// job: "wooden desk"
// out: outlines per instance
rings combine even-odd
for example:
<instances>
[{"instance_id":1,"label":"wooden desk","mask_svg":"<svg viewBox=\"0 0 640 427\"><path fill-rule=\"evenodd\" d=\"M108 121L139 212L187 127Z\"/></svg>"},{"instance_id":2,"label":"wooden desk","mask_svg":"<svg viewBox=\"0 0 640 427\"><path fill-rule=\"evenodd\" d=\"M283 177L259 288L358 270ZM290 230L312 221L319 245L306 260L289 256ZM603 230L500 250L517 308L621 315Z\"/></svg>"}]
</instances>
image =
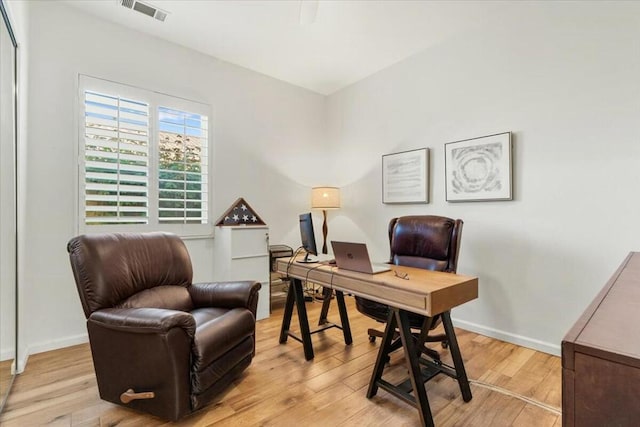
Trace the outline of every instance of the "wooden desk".
<instances>
[{"instance_id":1,"label":"wooden desk","mask_svg":"<svg viewBox=\"0 0 640 427\"><path fill-rule=\"evenodd\" d=\"M302 342L307 361L314 357L301 281L307 280L335 290L346 344L352 343L343 296L345 292L387 304L391 308L367 393L368 398L375 396L379 387L418 408L422 425L434 426L424 383L439 373L443 373L457 380L465 403L471 400L472 396L450 315L450 309L478 297L478 279L474 277L425 270L401 266L392 266L392 271L372 275L339 269L334 266L319 264L303 264L285 258L277 260L277 271L292 278L292 286L288 292L279 343L285 343L290 335ZM408 311L429 317L422 330L428 331L432 316L441 314L454 365L448 366L438 360L427 360L420 356L419 347L424 343L416 343L409 326ZM400 334L410 378L398 386L382 379L385 363L391 351L391 344L396 331ZM302 338L295 337L289 330L294 304L296 304ZM401 275L408 274L408 280L396 276L393 269Z\"/></svg>"}]
</instances>

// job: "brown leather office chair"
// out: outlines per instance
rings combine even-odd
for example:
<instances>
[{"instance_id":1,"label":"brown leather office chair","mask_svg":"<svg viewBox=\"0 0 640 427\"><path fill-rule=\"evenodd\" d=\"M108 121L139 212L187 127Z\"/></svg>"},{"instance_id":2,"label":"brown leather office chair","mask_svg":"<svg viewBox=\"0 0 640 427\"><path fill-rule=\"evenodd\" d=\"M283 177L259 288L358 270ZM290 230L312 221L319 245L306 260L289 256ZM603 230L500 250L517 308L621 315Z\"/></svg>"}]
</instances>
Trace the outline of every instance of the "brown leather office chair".
<instances>
[{"instance_id":1,"label":"brown leather office chair","mask_svg":"<svg viewBox=\"0 0 640 427\"><path fill-rule=\"evenodd\" d=\"M255 352L255 316L260 284L253 281L244 281L192 284L192 266L186 247L180 238L171 233L127 233L84 235L71 239L67 246L73 272L85 315L100 397L105 400L171 420L176 420L203 407L232 382L250 364Z\"/></svg>"},{"instance_id":2,"label":"brown leather office chair","mask_svg":"<svg viewBox=\"0 0 640 427\"><path fill-rule=\"evenodd\" d=\"M452 219L444 217L427 215L423 216L406 216L392 219L389 224L390 258L390 264L407 266L431 270L455 273L456 271L463 221L459 219ZM386 322L389 310L387 305L356 296L356 307L358 311L380 322ZM426 317L417 314L410 313L409 317L411 329L421 329ZM426 336L426 342L441 342L444 348L447 344L446 334L438 334ZM370 328L368 332L371 342L375 342L375 337L382 337L383 332ZM434 350L424 347L423 351L435 358L439 358L439 354ZM433 321L431 329L437 327L441 320L438 314ZM401 343L395 342L392 347L399 348Z\"/></svg>"}]
</instances>

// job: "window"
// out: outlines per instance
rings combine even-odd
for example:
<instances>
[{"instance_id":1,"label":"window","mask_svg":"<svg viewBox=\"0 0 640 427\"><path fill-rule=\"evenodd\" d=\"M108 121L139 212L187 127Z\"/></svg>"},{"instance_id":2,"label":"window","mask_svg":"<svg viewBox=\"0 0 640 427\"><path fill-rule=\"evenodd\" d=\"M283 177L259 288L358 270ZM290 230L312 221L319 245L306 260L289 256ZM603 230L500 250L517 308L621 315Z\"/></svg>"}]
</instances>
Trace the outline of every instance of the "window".
<instances>
[{"instance_id":1,"label":"window","mask_svg":"<svg viewBox=\"0 0 640 427\"><path fill-rule=\"evenodd\" d=\"M158 135L159 147L159 166L158 170L159 192L159 223L176 223L194 224L206 222L208 197L207 172L207 118L200 115L159 106L159 131Z\"/></svg>"},{"instance_id":2,"label":"window","mask_svg":"<svg viewBox=\"0 0 640 427\"><path fill-rule=\"evenodd\" d=\"M208 106L178 98L88 77L80 76L80 91L82 116L80 126L79 167L80 183L79 223L81 232L101 231L160 230L172 231L182 235L210 234L212 230L208 227L209 201L209 131Z\"/></svg>"},{"instance_id":3,"label":"window","mask_svg":"<svg viewBox=\"0 0 640 427\"><path fill-rule=\"evenodd\" d=\"M85 223L89 225L98 224L117 224L122 223L147 224L149 219L148 195L149 181L149 104L86 90L84 94L85 117L84 154L84 181Z\"/></svg>"}]
</instances>

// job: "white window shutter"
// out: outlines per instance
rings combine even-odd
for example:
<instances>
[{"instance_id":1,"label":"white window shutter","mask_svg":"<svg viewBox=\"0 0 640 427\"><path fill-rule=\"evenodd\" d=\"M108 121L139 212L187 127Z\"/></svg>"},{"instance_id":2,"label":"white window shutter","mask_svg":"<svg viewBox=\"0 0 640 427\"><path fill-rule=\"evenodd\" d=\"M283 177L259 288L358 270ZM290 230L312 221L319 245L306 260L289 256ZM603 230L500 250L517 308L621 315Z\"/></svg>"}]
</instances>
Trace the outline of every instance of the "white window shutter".
<instances>
[{"instance_id":1,"label":"white window shutter","mask_svg":"<svg viewBox=\"0 0 640 427\"><path fill-rule=\"evenodd\" d=\"M85 118L84 127L84 164L85 180L84 200L85 224L90 225L125 224L148 224L149 213L149 107L147 103L85 90L84 95Z\"/></svg>"},{"instance_id":2,"label":"white window shutter","mask_svg":"<svg viewBox=\"0 0 640 427\"><path fill-rule=\"evenodd\" d=\"M208 220L208 197L209 191L208 184L208 120L207 116L165 107L158 107L158 114L158 204L158 219L160 224L206 224Z\"/></svg>"}]
</instances>

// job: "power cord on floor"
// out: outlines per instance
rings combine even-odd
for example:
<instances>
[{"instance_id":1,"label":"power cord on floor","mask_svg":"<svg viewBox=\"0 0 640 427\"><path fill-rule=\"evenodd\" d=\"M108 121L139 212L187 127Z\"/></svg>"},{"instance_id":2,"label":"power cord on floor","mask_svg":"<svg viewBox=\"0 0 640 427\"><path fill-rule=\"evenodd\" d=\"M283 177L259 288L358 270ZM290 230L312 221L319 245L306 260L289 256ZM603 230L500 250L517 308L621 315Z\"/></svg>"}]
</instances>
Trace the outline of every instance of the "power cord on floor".
<instances>
[{"instance_id":1,"label":"power cord on floor","mask_svg":"<svg viewBox=\"0 0 640 427\"><path fill-rule=\"evenodd\" d=\"M516 398L525 402L536 406L549 412L553 413L557 415L561 415L562 413L561 409L528 397L515 393L503 388L496 386L492 384L477 380L469 379L469 383L512 397Z\"/></svg>"},{"instance_id":2,"label":"power cord on floor","mask_svg":"<svg viewBox=\"0 0 640 427\"><path fill-rule=\"evenodd\" d=\"M500 393L507 396L513 397L522 401L526 403L531 404L556 415L562 416L562 410L559 408L526 396L519 394L498 386L479 380L472 379L468 378L469 383L486 389ZM451 369L455 370L455 368L441 363L446 366L447 366Z\"/></svg>"}]
</instances>

